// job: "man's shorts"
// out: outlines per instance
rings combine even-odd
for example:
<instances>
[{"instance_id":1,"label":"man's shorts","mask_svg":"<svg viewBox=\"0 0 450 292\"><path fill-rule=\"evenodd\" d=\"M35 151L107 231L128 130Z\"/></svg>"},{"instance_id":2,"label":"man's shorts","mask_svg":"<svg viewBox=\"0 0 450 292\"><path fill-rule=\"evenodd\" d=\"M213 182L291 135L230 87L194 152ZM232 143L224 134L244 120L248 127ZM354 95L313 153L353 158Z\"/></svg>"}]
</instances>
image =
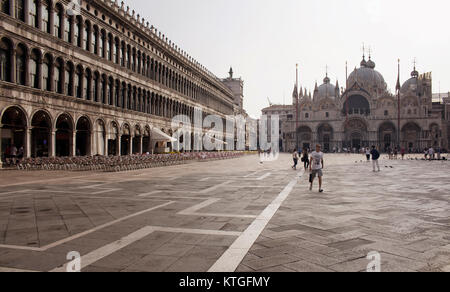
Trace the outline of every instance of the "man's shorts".
<instances>
[{"instance_id":1,"label":"man's shorts","mask_svg":"<svg viewBox=\"0 0 450 292\"><path fill-rule=\"evenodd\" d=\"M317 169L319 170L312 170L312 174L311 172L313 178L317 177L315 176L322 177L323 177L323 173L322 169Z\"/></svg>"}]
</instances>

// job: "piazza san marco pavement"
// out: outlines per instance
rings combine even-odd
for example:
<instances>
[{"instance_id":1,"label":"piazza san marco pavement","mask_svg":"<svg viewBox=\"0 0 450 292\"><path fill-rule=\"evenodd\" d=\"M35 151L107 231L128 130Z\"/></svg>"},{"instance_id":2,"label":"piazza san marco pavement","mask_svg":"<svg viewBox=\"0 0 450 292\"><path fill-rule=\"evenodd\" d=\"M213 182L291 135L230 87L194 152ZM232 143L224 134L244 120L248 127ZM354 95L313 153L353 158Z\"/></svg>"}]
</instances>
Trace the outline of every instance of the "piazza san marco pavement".
<instances>
[{"instance_id":1,"label":"piazza san marco pavement","mask_svg":"<svg viewBox=\"0 0 450 292\"><path fill-rule=\"evenodd\" d=\"M325 193L309 192L307 178L302 170L295 172L290 168L291 155L282 155L278 160L261 164L257 156L211 162L197 162L179 166L117 173L33 172L2 171L0 178L0 271L66 271L68 253L74 251L81 253L81 271L201 271L250 271L365 271L369 262L366 255L374 250L381 254L382 271L450 271L450 222L448 162L402 161L382 160L382 173L372 174L371 165L360 161L363 156L347 155L326 155Z\"/></svg>"}]
</instances>

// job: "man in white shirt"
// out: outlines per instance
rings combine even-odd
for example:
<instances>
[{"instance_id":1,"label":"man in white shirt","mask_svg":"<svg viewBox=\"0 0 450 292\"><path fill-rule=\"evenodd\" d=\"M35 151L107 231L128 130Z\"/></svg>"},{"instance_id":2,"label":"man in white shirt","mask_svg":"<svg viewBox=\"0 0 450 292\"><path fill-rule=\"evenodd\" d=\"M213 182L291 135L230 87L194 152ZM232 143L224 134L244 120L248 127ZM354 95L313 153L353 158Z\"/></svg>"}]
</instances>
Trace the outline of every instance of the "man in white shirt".
<instances>
[{"instance_id":1,"label":"man in white shirt","mask_svg":"<svg viewBox=\"0 0 450 292\"><path fill-rule=\"evenodd\" d=\"M321 145L317 144L316 146L316 150L315 151L311 153L310 166L310 173L311 171L310 178L310 191L312 190L315 177L318 176L319 178L319 192L321 193L323 192L322 185L323 172L324 164L324 160L323 158L324 154L321 150Z\"/></svg>"}]
</instances>

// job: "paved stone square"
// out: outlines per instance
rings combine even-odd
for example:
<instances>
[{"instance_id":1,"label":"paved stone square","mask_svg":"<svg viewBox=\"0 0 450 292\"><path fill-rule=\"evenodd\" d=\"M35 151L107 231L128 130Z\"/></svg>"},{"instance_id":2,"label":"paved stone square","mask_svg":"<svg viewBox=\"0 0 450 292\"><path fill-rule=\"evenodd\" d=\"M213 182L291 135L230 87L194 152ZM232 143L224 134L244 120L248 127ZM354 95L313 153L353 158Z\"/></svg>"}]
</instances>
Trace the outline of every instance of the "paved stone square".
<instances>
[{"instance_id":1,"label":"paved stone square","mask_svg":"<svg viewBox=\"0 0 450 292\"><path fill-rule=\"evenodd\" d=\"M211 162L198 162L177 166L119 173L47 172L0 171L0 271L67 271L69 253L74 251L80 253L82 271L119 271L128 272L187 271L292 272L365 271L370 261L367 256L371 251L381 254L381 271L450 271L450 162L432 162L416 160L381 161L382 171L375 174L362 155L325 155L325 193L309 192L308 177L303 170L292 171L290 155L281 155L278 160L261 164L257 156Z\"/></svg>"}]
</instances>

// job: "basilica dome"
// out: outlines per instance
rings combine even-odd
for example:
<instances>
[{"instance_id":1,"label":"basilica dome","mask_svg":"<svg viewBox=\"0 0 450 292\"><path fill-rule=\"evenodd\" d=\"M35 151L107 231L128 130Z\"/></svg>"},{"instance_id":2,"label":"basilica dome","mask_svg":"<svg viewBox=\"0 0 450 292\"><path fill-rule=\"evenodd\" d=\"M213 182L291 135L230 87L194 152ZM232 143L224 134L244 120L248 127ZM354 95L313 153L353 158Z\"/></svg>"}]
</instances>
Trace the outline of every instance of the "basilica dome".
<instances>
[{"instance_id":1,"label":"basilica dome","mask_svg":"<svg viewBox=\"0 0 450 292\"><path fill-rule=\"evenodd\" d=\"M401 88L401 93L414 92L416 92L418 88L418 80L419 74L414 67L414 71L411 74L411 78L404 83L403 84Z\"/></svg>"},{"instance_id":2,"label":"basilica dome","mask_svg":"<svg viewBox=\"0 0 450 292\"><path fill-rule=\"evenodd\" d=\"M351 87L354 83L358 83L361 86L368 89L373 88L382 89L386 89L387 87L386 83L382 74L375 70L375 63L369 57L369 61L366 62L364 58L359 69L355 69L350 75L348 79L349 84Z\"/></svg>"},{"instance_id":3,"label":"basilica dome","mask_svg":"<svg viewBox=\"0 0 450 292\"><path fill-rule=\"evenodd\" d=\"M324 83L318 87L315 93L315 99L332 98L334 98L336 95L336 87L330 83L330 79L327 75L324 80Z\"/></svg>"}]
</instances>

